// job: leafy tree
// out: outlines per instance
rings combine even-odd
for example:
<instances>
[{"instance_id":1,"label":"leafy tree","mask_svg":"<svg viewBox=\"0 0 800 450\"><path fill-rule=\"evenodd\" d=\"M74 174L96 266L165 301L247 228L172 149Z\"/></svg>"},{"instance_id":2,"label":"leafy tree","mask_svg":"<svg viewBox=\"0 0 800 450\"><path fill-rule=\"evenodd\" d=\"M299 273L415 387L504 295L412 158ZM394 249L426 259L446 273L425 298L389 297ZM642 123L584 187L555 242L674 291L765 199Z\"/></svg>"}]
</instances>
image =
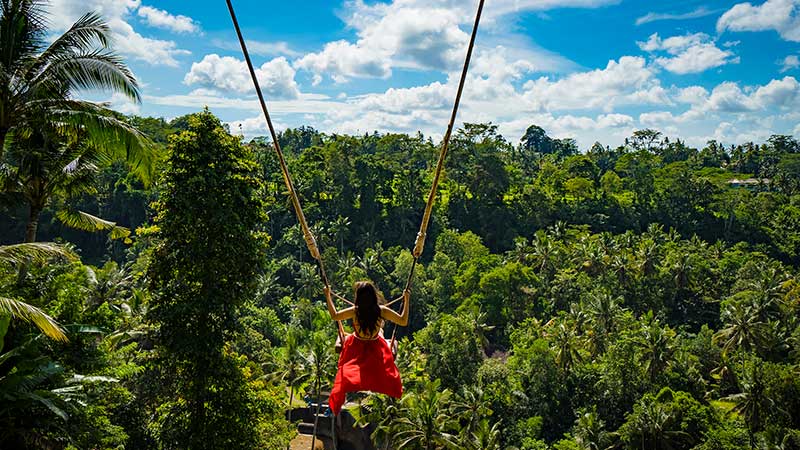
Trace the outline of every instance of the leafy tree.
<instances>
[{"instance_id":1,"label":"leafy tree","mask_svg":"<svg viewBox=\"0 0 800 450\"><path fill-rule=\"evenodd\" d=\"M244 301L254 295L264 238L256 229L264 217L263 206L259 198L263 186L255 176L255 166L250 151L223 129L218 119L207 111L189 118L189 129L172 139L157 222L160 241L149 267L153 298L148 316L155 329L153 336L158 350L157 366L153 367L165 383L155 388L162 402L157 411L157 438L163 448L209 449L230 446L241 448L261 448L269 437L271 425L261 414L264 399L257 386L249 381L243 369L243 360L225 349L236 328L237 311Z\"/></svg>"},{"instance_id":2,"label":"leafy tree","mask_svg":"<svg viewBox=\"0 0 800 450\"><path fill-rule=\"evenodd\" d=\"M457 437L451 433L456 424L453 418L449 413L450 405L451 391L447 389L440 391L440 384L437 380L428 383L420 393L414 393L406 394L401 400L401 408L400 417L397 421L397 430L395 436L399 448L431 450L453 447L457 446Z\"/></svg>"},{"instance_id":3,"label":"leafy tree","mask_svg":"<svg viewBox=\"0 0 800 450\"><path fill-rule=\"evenodd\" d=\"M0 350L3 350L3 339L8 329L10 319L14 318L33 323L40 331L50 338L62 341L68 341L64 331L56 321L41 309L17 299L7 297L5 291L9 288L0 283ZM16 265L20 266L34 262L45 261L52 258L74 259L74 254L66 249L50 243L29 243L4 246L0 246L0 268Z\"/></svg>"},{"instance_id":4,"label":"leafy tree","mask_svg":"<svg viewBox=\"0 0 800 450\"><path fill-rule=\"evenodd\" d=\"M83 132L94 147L107 149L110 154L127 155L136 163L146 163L149 159L147 139L133 127L113 115L102 105L73 98L77 91L97 89L120 93L135 101L139 101L138 85L133 75L117 54L110 47L110 29L97 13L88 13L75 22L66 32L52 40L48 39L47 21L44 2L37 0L4 0L0 5L0 48L4 49L0 62L3 75L0 84L0 161L3 156L6 143L13 144L43 122L72 130L73 134Z\"/></svg>"}]
</instances>

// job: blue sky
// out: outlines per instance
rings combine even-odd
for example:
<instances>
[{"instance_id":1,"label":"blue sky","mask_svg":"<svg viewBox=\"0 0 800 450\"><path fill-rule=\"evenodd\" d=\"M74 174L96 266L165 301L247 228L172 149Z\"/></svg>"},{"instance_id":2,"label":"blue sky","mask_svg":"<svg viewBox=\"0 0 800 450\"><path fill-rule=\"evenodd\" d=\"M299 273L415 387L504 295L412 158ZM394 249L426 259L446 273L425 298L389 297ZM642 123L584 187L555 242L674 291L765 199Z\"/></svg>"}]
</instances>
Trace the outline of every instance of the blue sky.
<instances>
[{"instance_id":1,"label":"blue sky","mask_svg":"<svg viewBox=\"0 0 800 450\"><path fill-rule=\"evenodd\" d=\"M617 146L636 129L653 128L701 147L710 138L729 144L764 140L773 133L800 135L800 0L769 0L750 3L710 0L645 1L641 0L487 0L459 121L494 122L506 138L515 143L530 124L540 125L553 137L574 137L585 150L595 141ZM309 125L326 132L417 132L439 138L446 125L478 0L309 0L301 2L233 0L273 117L279 128ZM86 11L97 10L107 19L116 38L116 47L126 58L142 84L143 102L134 106L118 96L90 92L91 99L109 101L123 112L172 118L208 106L237 132L249 137L266 133L224 1L158 0L50 0L53 30L63 30Z\"/></svg>"}]
</instances>

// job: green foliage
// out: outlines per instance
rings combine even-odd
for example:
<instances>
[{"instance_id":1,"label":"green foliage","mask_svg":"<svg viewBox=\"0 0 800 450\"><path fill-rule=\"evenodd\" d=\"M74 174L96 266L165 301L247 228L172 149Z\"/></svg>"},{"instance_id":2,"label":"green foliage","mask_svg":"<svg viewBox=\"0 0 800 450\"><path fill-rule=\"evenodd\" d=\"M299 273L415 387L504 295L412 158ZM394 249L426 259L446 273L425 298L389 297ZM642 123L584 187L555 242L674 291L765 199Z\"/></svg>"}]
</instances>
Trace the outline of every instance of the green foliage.
<instances>
[{"instance_id":1,"label":"green foliage","mask_svg":"<svg viewBox=\"0 0 800 450\"><path fill-rule=\"evenodd\" d=\"M246 359L228 351L226 342L233 338L236 328L237 312L246 300L255 294L255 281L265 240L256 228L265 215L259 196L263 188L255 173L256 166L249 150L226 132L216 118L207 111L189 118L189 130L171 138L169 149L170 153L157 218L159 245L148 270L154 295L148 317L156 328L154 338L159 348L157 369L166 384L157 387L159 397L167 399L157 409L153 432L163 448L263 448L275 427L280 428L281 420L267 415L272 397L248 379Z\"/></svg>"},{"instance_id":2,"label":"green foliage","mask_svg":"<svg viewBox=\"0 0 800 450\"><path fill-rule=\"evenodd\" d=\"M431 380L441 380L442 386L453 390L457 390L475 383L477 372L483 358L483 353L473 325L469 319L462 315L442 315L440 318L415 334L415 341L425 353L429 355L427 362L427 371Z\"/></svg>"}]
</instances>

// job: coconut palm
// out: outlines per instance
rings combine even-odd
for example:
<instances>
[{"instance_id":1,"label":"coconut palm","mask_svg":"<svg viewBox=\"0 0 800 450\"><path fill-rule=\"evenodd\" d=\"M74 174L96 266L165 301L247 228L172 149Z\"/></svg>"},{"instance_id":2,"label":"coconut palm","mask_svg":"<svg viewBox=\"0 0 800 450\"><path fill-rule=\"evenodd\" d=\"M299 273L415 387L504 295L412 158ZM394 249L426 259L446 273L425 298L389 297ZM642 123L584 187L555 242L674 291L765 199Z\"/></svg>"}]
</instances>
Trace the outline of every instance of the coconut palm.
<instances>
[{"instance_id":1,"label":"coconut palm","mask_svg":"<svg viewBox=\"0 0 800 450\"><path fill-rule=\"evenodd\" d=\"M3 190L8 193L16 193L22 196L29 206L28 220L26 225L25 242L35 242L41 212L48 206L54 206L58 220L70 227L92 232L97 231L110 231L111 238L127 238L130 232L127 228L118 226L114 223L75 209L67 205L70 200L79 198L85 194L95 194L95 179L101 166L109 158L104 152L90 146L85 139L65 136L55 128L48 130L49 124L43 123L33 132L24 137L18 138L16 143L5 153L8 164L0 175Z\"/></svg>"},{"instance_id":2,"label":"coconut palm","mask_svg":"<svg viewBox=\"0 0 800 450\"><path fill-rule=\"evenodd\" d=\"M287 384L290 389L290 395L288 405L288 421L292 421L292 413L295 389L307 379L310 374L308 369L305 365L306 360L302 357L300 347L300 333L298 329L294 328L290 328L286 335L286 340L284 346L280 349L280 353L275 362L274 369L265 376L274 381L279 381Z\"/></svg>"},{"instance_id":3,"label":"coconut palm","mask_svg":"<svg viewBox=\"0 0 800 450\"><path fill-rule=\"evenodd\" d=\"M330 233L333 234L334 239L339 243L339 253L343 254L344 243L344 239L347 235L349 231L350 223L351 225L349 218L340 216L331 222L329 229Z\"/></svg>"},{"instance_id":4,"label":"coconut palm","mask_svg":"<svg viewBox=\"0 0 800 450\"><path fill-rule=\"evenodd\" d=\"M639 334L634 341L635 345L640 349L640 359L644 364L644 368L652 383L657 378L667 366L673 355L675 348L674 342L675 332L667 326L662 327L658 320L654 319L651 312L641 319L645 321Z\"/></svg>"},{"instance_id":5,"label":"coconut palm","mask_svg":"<svg viewBox=\"0 0 800 450\"><path fill-rule=\"evenodd\" d=\"M623 300L621 296L613 296L607 292L592 292L583 305L583 310L588 317L592 333L591 337L594 349L596 354L602 354L605 350L607 341L610 334L616 332L618 316L625 310L620 306Z\"/></svg>"},{"instance_id":6,"label":"coconut palm","mask_svg":"<svg viewBox=\"0 0 800 450\"><path fill-rule=\"evenodd\" d=\"M461 395L454 400L452 407L452 412L462 423L466 423L464 430L468 437L475 430L482 418L491 415L490 403L487 399L482 389L477 386L467 386L462 391Z\"/></svg>"},{"instance_id":7,"label":"coconut palm","mask_svg":"<svg viewBox=\"0 0 800 450\"><path fill-rule=\"evenodd\" d=\"M0 349L2 349L2 339L8 325L8 319L13 318L32 323L45 335L55 340L68 341L64 331L54 319L38 308L22 301L8 297L6 288L0 285ZM5 265L21 266L34 261L45 261L52 258L75 259L74 254L63 247L50 243L29 243L13 245L0 246L0 266Z\"/></svg>"},{"instance_id":8,"label":"coconut palm","mask_svg":"<svg viewBox=\"0 0 800 450\"><path fill-rule=\"evenodd\" d=\"M358 425L362 426L373 425L374 429L371 436L377 447L390 448L393 442L397 419L400 417L400 410L398 402L394 398L379 394L370 393L364 401L360 403L361 407L355 412Z\"/></svg>"},{"instance_id":9,"label":"coconut palm","mask_svg":"<svg viewBox=\"0 0 800 450\"><path fill-rule=\"evenodd\" d=\"M714 334L714 341L718 343L722 343L723 353L727 354L731 351L737 349L742 349L748 351L754 348L758 348L764 339L767 324L760 319L758 311L750 305L744 302L738 301L733 301L726 304L725 305L721 315L724 323L724 327Z\"/></svg>"},{"instance_id":10,"label":"coconut palm","mask_svg":"<svg viewBox=\"0 0 800 450\"><path fill-rule=\"evenodd\" d=\"M44 12L46 2L39 0L0 0L0 101L0 161L7 145L23 137L43 121L58 125L63 130L70 130L76 133L84 132L93 146L111 155L123 158L145 174L152 158L149 142L138 130L112 115L105 105L76 99L75 94L82 90L100 90L120 93L134 101L140 101L138 84L132 73L110 46L110 28L96 12L84 15L65 32L51 41Z\"/></svg>"},{"instance_id":11,"label":"coconut palm","mask_svg":"<svg viewBox=\"0 0 800 450\"><path fill-rule=\"evenodd\" d=\"M333 378L336 368L336 360L332 352L331 341L325 333L319 332L311 336L308 352L303 356L305 366L308 371L308 375L314 382L314 388L316 395L316 410L314 427L315 431L317 428L321 405L321 390L323 382L326 383ZM311 448L315 448L316 432L312 438L312 443Z\"/></svg>"},{"instance_id":12,"label":"coconut palm","mask_svg":"<svg viewBox=\"0 0 800 450\"><path fill-rule=\"evenodd\" d=\"M451 391L447 389L440 392L440 383L438 379L436 381L428 382L422 392L406 394L401 401L401 416L397 421L397 430L395 436L399 448L434 450L446 448L458 448L457 437L450 433L457 425L456 420L449 414L450 408Z\"/></svg>"},{"instance_id":13,"label":"coconut palm","mask_svg":"<svg viewBox=\"0 0 800 450\"><path fill-rule=\"evenodd\" d=\"M723 398L722 400L731 401L735 403L734 411L742 415L747 425L752 447L755 448L755 433L763 428L768 416L775 406L774 400L769 397L763 367L761 360L754 358L753 360L745 362L742 374L738 377L739 381L740 393Z\"/></svg>"},{"instance_id":14,"label":"coconut palm","mask_svg":"<svg viewBox=\"0 0 800 450\"><path fill-rule=\"evenodd\" d=\"M36 0L5 0L0 3L0 48L6 49L0 57L0 181L3 191L20 194L29 205L25 242L35 241L40 212L54 200L66 200L94 191L94 177L102 165L115 160L127 161L146 181L153 157L152 145L138 130L119 119L103 105L73 99L75 92L82 89L98 89L121 93L137 101L139 97L136 80L120 58L109 47L109 28L98 15L88 13L48 46L44 46L46 31L42 14L43 2ZM128 237L128 230L86 213L61 206L56 215L65 225L89 231L110 230L113 238Z\"/></svg>"},{"instance_id":15,"label":"coconut palm","mask_svg":"<svg viewBox=\"0 0 800 450\"><path fill-rule=\"evenodd\" d=\"M628 416L628 420L620 429L620 433L623 439L629 444L629 448L634 448L644 450L671 450L677 448L689 448L684 445L691 441L693 437L676 426L674 418L666 405L652 398L645 397L634 406L634 412Z\"/></svg>"},{"instance_id":16,"label":"coconut palm","mask_svg":"<svg viewBox=\"0 0 800 450\"><path fill-rule=\"evenodd\" d=\"M552 324L554 325L548 330L548 335L552 343L552 348L555 353L556 362L559 368L564 372L569 372L574 365L581 362L582 358L579 350L580 346L578 340L576 328L564 320L560 320Z\"/></svg>"}]
</instances>

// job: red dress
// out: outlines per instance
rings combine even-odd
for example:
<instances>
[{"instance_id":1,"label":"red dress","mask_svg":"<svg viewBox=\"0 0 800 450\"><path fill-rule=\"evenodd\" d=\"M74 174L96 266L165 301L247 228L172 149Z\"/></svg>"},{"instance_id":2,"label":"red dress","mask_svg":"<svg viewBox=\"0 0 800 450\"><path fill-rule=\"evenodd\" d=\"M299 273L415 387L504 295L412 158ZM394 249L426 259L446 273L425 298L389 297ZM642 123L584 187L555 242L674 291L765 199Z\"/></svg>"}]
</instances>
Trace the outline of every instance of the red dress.
<instances>
[{"instance_id":1,"label":"red dress","mask_svg":"<svg viewBox=\"0 0 800 450\"><path fill-rule=\"evenodd\" d=\"M399 399L402 394L402 383L389 344L381 336L371 340L360 339L354 334L349 334L345 340L338 363L338 369L332 390L329 399L329 404L334 415L338 415L345 400L345 394L349 392L364 391L370 391L385 394Z\"/></svg>"}]
</instances>

